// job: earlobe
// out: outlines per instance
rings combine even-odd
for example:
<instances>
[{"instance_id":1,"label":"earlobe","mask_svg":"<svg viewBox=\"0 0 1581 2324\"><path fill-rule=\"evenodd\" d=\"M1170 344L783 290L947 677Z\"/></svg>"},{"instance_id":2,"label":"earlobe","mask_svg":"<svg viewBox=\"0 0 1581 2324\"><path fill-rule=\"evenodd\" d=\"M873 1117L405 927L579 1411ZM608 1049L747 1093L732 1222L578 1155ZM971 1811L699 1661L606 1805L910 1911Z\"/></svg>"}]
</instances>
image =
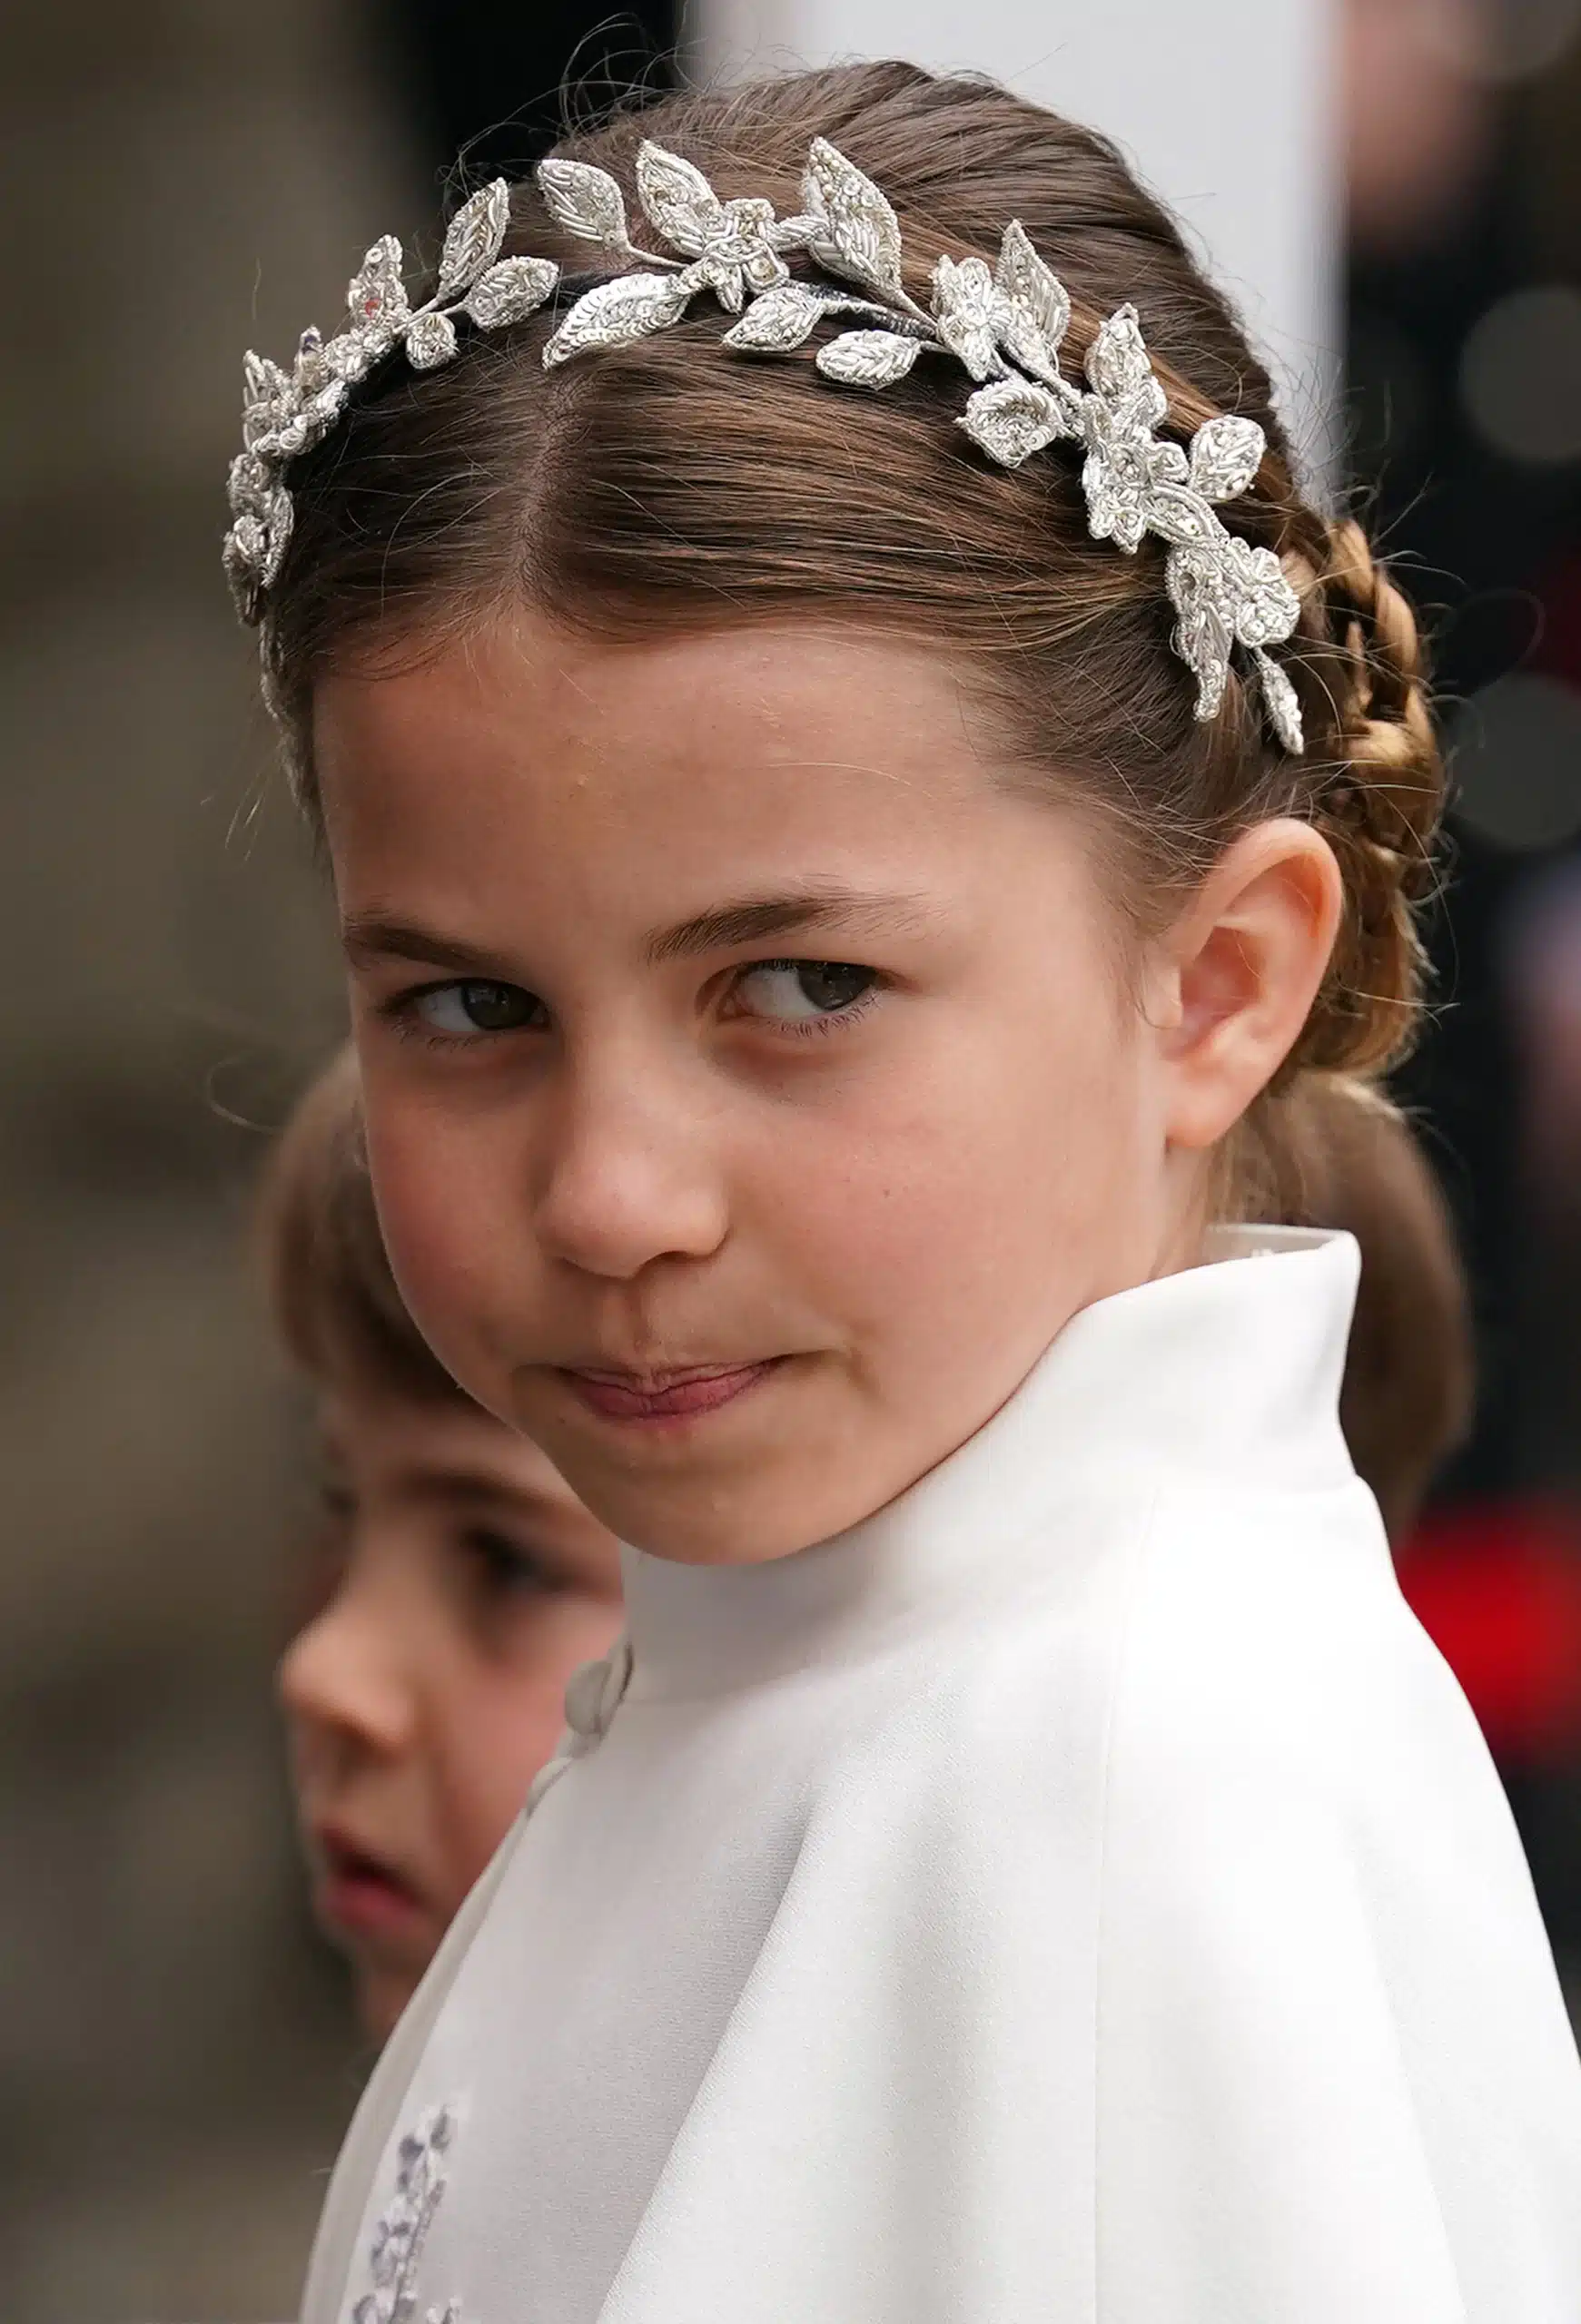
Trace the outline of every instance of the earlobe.
<instances>
[{"instance_id":1,"label":"earlobe","mask_svg":"<svg viewBox=\"0 0 1581 2324\"><path fill-rule=\"evenodd\" d=\"M1202 1150L1224 1137L1275 1074L1300 1035L1331 955L1344 903L1341 877L1332 849L1312 827L1291 817L1258 824L1226 850L1178 921L1170 946L1177 1001L1164 1041L1164 1061L1170 1085L1164 1126L1171 1145Z\"/></svg>"}]
</instances>

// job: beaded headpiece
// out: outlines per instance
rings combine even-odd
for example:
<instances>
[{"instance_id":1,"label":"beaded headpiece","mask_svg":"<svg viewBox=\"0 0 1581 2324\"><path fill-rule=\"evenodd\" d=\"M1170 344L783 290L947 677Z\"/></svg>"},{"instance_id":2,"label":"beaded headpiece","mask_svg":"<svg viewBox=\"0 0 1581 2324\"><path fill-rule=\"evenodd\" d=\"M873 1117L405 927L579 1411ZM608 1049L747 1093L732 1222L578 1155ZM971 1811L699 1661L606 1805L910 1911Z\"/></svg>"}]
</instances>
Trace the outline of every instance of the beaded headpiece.
<instances>
[{"instance_id":1,"label":"beaded headpiece","mask_svg":"<svg viewBox=\"0 0 1581 2324\"><path fill-rule=\"evenodd\" d=\"M800 347L831 317L852 322L817 346L815 368L827 380L876 391L905 377L923 355L953 357L976 382L957 423L991 460L1011 468L1060 439L1083 448L1082 479L1092 536L1133 554L1148 534L1166 544L1165 587L1178 616L1172 643L1197 679L1196 717L1207 721L1220 709L1235 647L1248 655L1275 733L1291 753L1304 746L1296 690L1266 649L1292 635L1300 606L1275 554L1228 532L1213 507L1249 490L1267 448L1262 428L1239 415L1210 418L1184 447L1156 433L1168 410L1132 306L1124 304L1101 324L1086 356L1084 389L1062 377L1058 356L1070 315L1070 297L1016 221L1006 226L995 267L978 257L937 260L927 310L903 288L899 223L882 192L825 140L812 143L798 214L779 219L766 199L720 200L697 167L653 143L643 143L635 166L639 206L661 251L633 243L620 185L604 170L551 158L535 172L544 202L559 226L620 265L568 305L542 350L544 366L635 341L678 321L704 290L736 317L722 343L746 357L777 357ZM291 537L290 463L331 431L355 386L399 347L416 370L437 369L457 354L459 320L490 332L530 316L555 294L561 271L547 258L499 256L509 220L509 189L496 180L458 211L445 237L433 296L414 308L405 290L401 245L391 236L374 243L349 289L348 323L331 339L306 331L291 371L250 351L244 361L243 450L232 464L225 564L242 618L259 623ZM804 255L817 273L792 279L790 256Z\"/></svg>"}]
</instances>

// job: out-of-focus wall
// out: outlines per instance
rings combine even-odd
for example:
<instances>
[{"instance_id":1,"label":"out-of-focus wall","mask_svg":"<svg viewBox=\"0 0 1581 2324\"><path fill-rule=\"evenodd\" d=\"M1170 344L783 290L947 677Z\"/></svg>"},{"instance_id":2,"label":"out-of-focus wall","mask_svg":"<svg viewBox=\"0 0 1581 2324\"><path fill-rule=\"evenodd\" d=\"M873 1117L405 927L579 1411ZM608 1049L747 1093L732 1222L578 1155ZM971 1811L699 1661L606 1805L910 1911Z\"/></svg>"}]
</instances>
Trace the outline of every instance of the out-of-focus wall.
<instances>
[{"instance_id":1,"label":"out-of-focus wall","mask_svg":"<svg viewBox=\"0 0 1581 2324\"><path fill-rule=\"evenodd\" d=\"M386 127L351 1L20 0L0 28L0 214L6 222L0 325L0 2308L10 2324L285 2315L358 2065L341 2002L302 1927L268 1684L282 1608L293 1491L282 1384L263 1340L241 1247L245 1191L268 1120L338 1021L323 898L269 767L270 745L216 562L244 344L286 351L304 321L338 313L349 260L374 232L429 207Z\"/></svg>"},{"instance_id":2,"label":"out-of-focus wall","mask_svg":"<svg viewBox=\"0 0 1581 2324\"><path fill-rule=\"evenodd\" d=\"M1142 176L1178 215L1275 368L1285 418L1303 452L1320 468L1330 461L1339 331L1338 271L1341 198L1334 110L1334 0L980 0L969 10L954 0L693 0L685 15L694 63L704 76L731 76L858 56L901 56L938 70L989 72L1033 102L1096 126L1119 142Z\"/></svg>"}]
</instances>

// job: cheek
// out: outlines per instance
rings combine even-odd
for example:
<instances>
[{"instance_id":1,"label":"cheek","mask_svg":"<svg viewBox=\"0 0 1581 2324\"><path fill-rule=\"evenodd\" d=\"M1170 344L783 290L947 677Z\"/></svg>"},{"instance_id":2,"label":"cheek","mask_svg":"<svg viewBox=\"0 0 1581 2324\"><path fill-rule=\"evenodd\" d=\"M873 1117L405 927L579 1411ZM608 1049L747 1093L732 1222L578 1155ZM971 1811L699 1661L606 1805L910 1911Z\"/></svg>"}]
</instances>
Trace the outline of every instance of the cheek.
<instances>
[{"instance_id":1,"label":"cheek","mask_svg":"<svg viewBox=\"0 0 1581 2324\"><path fill-rule=\"evenodd\" d=\"M383 1237L402 1299L426 1338L451 1371L470 1388L493 1305L507 1291L511 1268L522 1260L518 1239L499 1230L511 1217L509 1162L499 1157L486 1127L450 1118L403 1093L380 1095L375 1077L364 1084L368 1154Z\"/></svg>"},{"instance_id":2,"label":"cheek","mask_svg":"<svg viewBox=\"0 0 1581 2324\"><path fill-rule=\"evenodd\" d=\"M1111 981L1084 958L1040 984L1025 984L1020 1009L980 1009L961 1016L944 1039L933 1030L881 1078L855 1088L848 1117L787 1128L763 1161L768 1226L829 1288L849 1317L863 1310L871 1327L915 1334L934 1302L948 1315L1023 1302L1064 1253L1079 1259L1141 1167L1148 1149L1141 1046Z\"/></svg>"}]
</instances>

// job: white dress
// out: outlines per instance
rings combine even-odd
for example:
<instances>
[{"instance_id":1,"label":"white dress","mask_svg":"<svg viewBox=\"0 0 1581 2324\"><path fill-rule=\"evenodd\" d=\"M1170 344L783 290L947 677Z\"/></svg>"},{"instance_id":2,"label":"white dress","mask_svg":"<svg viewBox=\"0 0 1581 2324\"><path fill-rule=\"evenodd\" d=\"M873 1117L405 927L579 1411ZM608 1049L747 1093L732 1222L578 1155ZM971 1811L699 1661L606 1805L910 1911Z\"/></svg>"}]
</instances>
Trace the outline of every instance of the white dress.
<instances>
[{"instance_id":1,"label":"white dress","mask_svg":"<svg viewBox=\"0 0 1581 2324\"><path fill-rule=\"evenodd\" d=\"M767 1565L708 1569L627 1558L632 1661L581 1686L578 1750L486 1876L374 2073L332 2182L306 2294L305 2324L1581 2324L1581 2072L1516 1831L1467 1703L1399 1597L1374 1502L1352 1472L1335 1414L1358 1262L1350 1239L1257 1231L1220 1260L1084 1310L987 1427L896 1502L840 1539Z\"/></svg>"}]
</instances>

